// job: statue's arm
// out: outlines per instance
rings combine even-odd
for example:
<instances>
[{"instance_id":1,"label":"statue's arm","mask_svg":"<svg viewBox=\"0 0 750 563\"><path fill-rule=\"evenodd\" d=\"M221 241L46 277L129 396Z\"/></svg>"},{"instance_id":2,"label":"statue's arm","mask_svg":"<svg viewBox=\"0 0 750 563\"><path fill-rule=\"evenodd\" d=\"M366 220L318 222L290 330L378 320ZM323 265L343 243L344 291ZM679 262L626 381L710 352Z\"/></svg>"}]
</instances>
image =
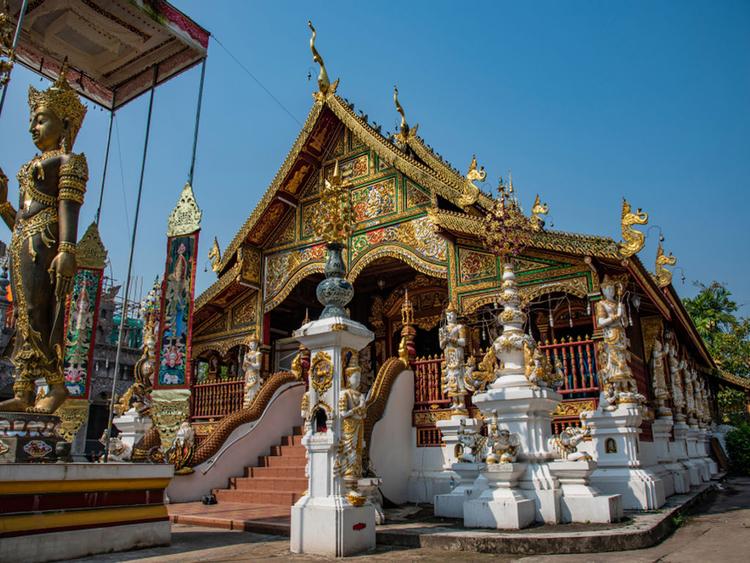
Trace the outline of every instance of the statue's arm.
<instances>
[{"instance_id":1,"label":"statue's arm","mask_svg":"<svg viewBox=\"0 0 750 563\"><path fill-rule=\"evenodd\" d=\"M7 199L8 191L8 178L0 168L0 216L11 231L13 231L15 225L16 211Z\"/></svg>"},{"instance_id":2,"label":"statue's arm","mask_svg":"<svg viewBox=\"0 0 750 563\"><path fill-rule=\"evenodd\" d=\"M79 213L84 197L88 175L87 161L84 155L70 154L63 162L60 167L59 192L58 196L59 204L59 244L65 247L64 243L76 244Z\"/></svg>"}]
</instances>

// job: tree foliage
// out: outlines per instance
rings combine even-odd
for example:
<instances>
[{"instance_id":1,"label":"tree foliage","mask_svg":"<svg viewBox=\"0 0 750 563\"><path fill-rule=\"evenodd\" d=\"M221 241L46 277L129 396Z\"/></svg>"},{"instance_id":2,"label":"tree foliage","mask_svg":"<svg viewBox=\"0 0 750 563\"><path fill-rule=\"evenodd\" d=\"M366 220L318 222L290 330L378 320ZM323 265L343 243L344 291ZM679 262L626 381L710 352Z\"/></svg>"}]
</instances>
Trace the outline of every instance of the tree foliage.
<instances>
[{"instance_id":1,"label":"tree foliage","mask_svg":"<svg viewBox=\"0 0 750 563\"><path fill-rule=\"evenodd\" d=\"M697 284L701 289L695 297L683 299L685 306L714 359L719 367L735 375L750 377L750 318L738 316L738 305L731 297L731 292L721 283L714 281L709 285Z\"/></svg>"}]
</instances>

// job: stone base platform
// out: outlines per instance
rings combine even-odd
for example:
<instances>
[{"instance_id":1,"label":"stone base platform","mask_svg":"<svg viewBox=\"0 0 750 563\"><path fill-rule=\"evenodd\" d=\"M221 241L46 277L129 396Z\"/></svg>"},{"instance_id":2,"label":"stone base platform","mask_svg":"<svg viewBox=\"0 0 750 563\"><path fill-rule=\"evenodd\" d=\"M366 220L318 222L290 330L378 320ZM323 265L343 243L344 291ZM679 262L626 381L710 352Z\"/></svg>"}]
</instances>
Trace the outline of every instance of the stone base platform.
<instances>
[{"instance_id":1,"label":"stone base platform","mask_svg":"<svg viewBox=\"0 0 750 563\"><path fill-rule=\"evenodd\" d=\"M692 488L690 493L671 496L659 511L649 513L626 511L624 522L616 524L589 524L540 525L517 531L501 531L464 528L460 519L422 518L401 522L387 523L376 527L376 540L378 545L488 553L501 553L525 555L537 555L553 553L584 553L641 549L660 543L676 529L675 517L702 502L715 490L715 484L706 484ZM290 508L268 505L229 504L206 506L199 503L169 504L170 517L174 523L288 536L289 532ZM386 510L386 522L391 511Z\"/></svg>"},{"instance_id":2,"label":"stone base platform","mask_svg":"<svg viewBox=\"0 0 750 563\"><path fill-rule=\"evenodd\" d=\"M483 553L495 553L525 555L588 553L641 549L655 545L662 541L676 529L675 517L690 510L693 506L704 501L716 488L716 484L706 484L692 488L689 494L671 496L658 512L625 511L626 522L618 524L586 524L543 525L516 531L467 529L462 526L460 521L438 521L434 518L428 521L387 524L377 528L377 544L407 547Z\"/></svg>"},{"instance_id":3,"label":"stone base platform","mask_svg":"<svg viewBox=\"0 0 750 563\"><path fill-rule=\"evenodd\" d=\"M164 491L173 476L173 465L118 463L101 464L89 463L34 464L0 464L0 561L23 561L27 563L72 559L89 555L169 544L171 540L170 524L164 500Z\"/></svg>"}]
</instances>

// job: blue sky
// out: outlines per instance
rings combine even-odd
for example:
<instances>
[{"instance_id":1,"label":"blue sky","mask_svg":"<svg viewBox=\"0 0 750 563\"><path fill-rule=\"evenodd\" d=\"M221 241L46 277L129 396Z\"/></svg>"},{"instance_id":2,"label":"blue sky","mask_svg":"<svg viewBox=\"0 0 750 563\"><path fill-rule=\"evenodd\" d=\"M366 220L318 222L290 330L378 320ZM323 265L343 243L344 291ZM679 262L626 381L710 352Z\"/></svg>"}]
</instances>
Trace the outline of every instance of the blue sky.
<instances>
[{"instance_id":1,"label":"blue sky","mask_svg":"<svg viewBox=\"0 0 750 563\"><path fill-rule=\"evenodd\" d=\"M740 303L750 305L750 230L746 221L750 165L750 3L741 1L704 2L476 2L471 6L450 2L207 2L174 0L174 4L204 26L265 85L296 120L254 82L215 40L210 45L194 187L204 214L197 288L199 292L215 280L206 256L214 235L224 248L253 208L284 159L310 107L317 71L309 53L307 19L312 18L318 30L318 46L332 77L342 79L338 92L391 132L398 123L391 96L396 83L410 124L419 123L421 136L457 167L464 171L474 152L488 171L488 189L510 168L527 210L538 191L550 205L553 228L618 237L621 197L650 213L650 223L664 230L666 250L675 253L688 281L682 285L678 268L674 282L681 296L694 295L693 280L726 282ZM199 78L197 67L157 89L134 267L146 286L164 269L166 220L187 177ZM116 278L125 276L146 117L147 95L118 111L105 193L101 229ZM16 170L35 153L27 128L26 86L42 86L39 78L19 67L14 72L0 124L0 165L11 179L10 200L17 202ZM88 156L91 176L80 231L95 218L109 115L92 107L75 146ZM652 227L641 259L652 269L659 230Z\"/></svg>"}]
</instances>

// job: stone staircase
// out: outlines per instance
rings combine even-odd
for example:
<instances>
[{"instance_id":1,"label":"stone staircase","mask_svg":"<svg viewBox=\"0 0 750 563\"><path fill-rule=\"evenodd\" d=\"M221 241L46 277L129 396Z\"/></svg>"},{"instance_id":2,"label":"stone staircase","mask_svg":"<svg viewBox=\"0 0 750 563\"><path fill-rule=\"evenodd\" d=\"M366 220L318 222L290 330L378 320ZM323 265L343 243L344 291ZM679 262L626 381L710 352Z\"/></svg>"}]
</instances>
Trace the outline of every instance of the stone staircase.
<instances>
[{"instance_id":1,"label":"stone staircase","mask_svg":"<svg viewBox=\"0 0 750 563\"><path fill-rule=\"evenodd\" d=\"M272 505L291 506L302 496L307 487L307 479L305 475L305 448L301 445L302 429L295 426L291 435L283 436L280 445L272 446L270 455L259 457L258 467L246 467L244 477L231 478L227 489L213 490L218 503L236 503L260 505Z\"/></svg>"}]
</instances>

